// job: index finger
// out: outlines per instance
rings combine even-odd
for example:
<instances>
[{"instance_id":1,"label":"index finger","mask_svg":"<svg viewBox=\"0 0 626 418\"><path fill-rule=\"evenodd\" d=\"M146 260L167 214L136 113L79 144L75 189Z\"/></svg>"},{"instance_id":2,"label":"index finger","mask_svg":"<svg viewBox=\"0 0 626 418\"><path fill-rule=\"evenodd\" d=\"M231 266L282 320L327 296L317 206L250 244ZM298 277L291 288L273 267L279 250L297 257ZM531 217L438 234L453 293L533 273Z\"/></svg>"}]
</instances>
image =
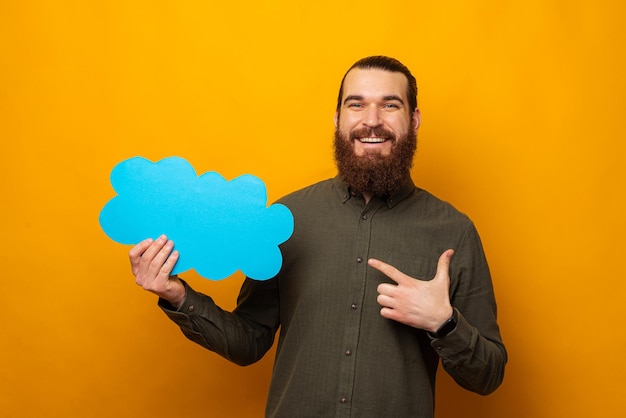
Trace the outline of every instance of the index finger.
<instances>
[{"instance_id":1,"label":"index finger","mask_svg":"<svg viewBox=\"0 0 626 418\"><path fill-rule=\"evenodd\" d=\"M129 256L132 262L140 257L150 246L153 242L153 238L147 238L134 246L129 252Z\"/></svg>"},{"instance_id":2,"label":"index finger","mask_svg":"<svg viewBox=\"0 0 626 418\"><path fill-rule=\"evenodd\" d=\"M405 279L409 277L403 273L392 265L386 263L376 259L372 258L368 260L368 265L378 270L384 274L395 282L399 284L406 281Z\"/></svg>"}]
</instances>

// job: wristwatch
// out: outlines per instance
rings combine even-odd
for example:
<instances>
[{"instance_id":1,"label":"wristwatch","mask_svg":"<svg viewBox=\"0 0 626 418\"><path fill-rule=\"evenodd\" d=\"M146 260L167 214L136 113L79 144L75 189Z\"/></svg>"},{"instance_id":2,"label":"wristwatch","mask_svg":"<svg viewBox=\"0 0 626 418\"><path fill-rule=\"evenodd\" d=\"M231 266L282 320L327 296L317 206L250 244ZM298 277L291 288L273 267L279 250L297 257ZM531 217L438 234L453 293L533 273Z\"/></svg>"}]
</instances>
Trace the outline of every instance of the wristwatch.
<instances>
[{"instance_id":1,"label":"wristwatch","mask_svg":"<svg viewBox=\"0 0 626 418\"><path fill-rule=\"evenodd\" d=\"M437 330L434 335L435 338L441 338L446 336L450 333L456 328L457 324L457 322L456 311L453 311L453 315L442 324Z\"/></svg>"}]
</instances>

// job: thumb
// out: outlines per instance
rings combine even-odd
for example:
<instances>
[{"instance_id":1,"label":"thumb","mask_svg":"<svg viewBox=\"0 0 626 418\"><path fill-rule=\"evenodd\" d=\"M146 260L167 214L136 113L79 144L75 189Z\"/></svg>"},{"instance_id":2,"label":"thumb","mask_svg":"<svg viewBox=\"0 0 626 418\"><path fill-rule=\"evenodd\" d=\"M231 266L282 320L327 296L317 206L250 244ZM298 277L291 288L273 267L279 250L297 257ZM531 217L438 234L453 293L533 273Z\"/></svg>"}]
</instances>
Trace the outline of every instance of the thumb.
<instances>
[{"instance_id":1,"label":"thumb","mask_svg":"<svg viewBox=\"0 0 626 418\"><path fill-rule=\"evenodd\" d=\"M454 249L449 249L443 252L438 261L437 269L436 274L434 278L436 280L440 280L446 277L449 281L449 270L451 259L454 253Z\"/></svg>"}]
</instances>

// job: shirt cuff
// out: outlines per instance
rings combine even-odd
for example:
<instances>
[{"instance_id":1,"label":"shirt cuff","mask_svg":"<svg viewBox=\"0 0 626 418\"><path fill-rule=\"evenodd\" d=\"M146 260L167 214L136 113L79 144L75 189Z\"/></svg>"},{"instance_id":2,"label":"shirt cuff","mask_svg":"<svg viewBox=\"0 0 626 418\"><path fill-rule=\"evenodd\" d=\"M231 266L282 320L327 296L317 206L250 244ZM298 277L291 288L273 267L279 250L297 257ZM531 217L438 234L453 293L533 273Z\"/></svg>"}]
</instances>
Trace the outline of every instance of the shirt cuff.
<instances>
[{"instance_id":1,"label":"shirt cuff","mask_svg":"<svg viewBox=\"0 0 626 418\"><path fill-rule=\"evenodd\" d=\"M457 318L457 323L454 330L444 337L438 338L429 332L428 334L431 339L431 346L436 350L440 357L451 357L470 346L473 332L472 331L472 326L469 324L458 310L454 307L454 314Z\"/></svg>"},{"instance_id":2,"label":"shirt cuff","mask_svg":"<svg viewBox=\"0 0 626 418\"><path fill-rule=\"evenodd\" d=\"M181 306L177 309L165 299L159 298L158 305L168 317L180 325L188 321L190 316L196 314L200 314L201 307L203 306L202 301L202 296L189 286L182 278L181 281L185 287L185 297Z\"/></svg>"}]
</instances>

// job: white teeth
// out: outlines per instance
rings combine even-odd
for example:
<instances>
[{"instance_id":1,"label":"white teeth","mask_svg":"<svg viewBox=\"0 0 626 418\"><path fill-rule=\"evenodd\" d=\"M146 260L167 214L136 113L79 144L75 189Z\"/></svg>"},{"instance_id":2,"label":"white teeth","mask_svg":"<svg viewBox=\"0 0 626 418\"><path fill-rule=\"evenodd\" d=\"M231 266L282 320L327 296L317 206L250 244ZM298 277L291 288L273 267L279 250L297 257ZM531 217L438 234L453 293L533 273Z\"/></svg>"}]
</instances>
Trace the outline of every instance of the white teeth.
<instances>
[{"instance_id":1,"label":"white teeth","mask_svg":"<svg viewBox=\"0 0 626 418\"><path fill-rule=\"evenodd\" d=\"M382 143L386 141L386 139L385 138L375 137L367 137L365 138L359 138L360 142L365 143Z\"/></svg>"}]
</instances>

